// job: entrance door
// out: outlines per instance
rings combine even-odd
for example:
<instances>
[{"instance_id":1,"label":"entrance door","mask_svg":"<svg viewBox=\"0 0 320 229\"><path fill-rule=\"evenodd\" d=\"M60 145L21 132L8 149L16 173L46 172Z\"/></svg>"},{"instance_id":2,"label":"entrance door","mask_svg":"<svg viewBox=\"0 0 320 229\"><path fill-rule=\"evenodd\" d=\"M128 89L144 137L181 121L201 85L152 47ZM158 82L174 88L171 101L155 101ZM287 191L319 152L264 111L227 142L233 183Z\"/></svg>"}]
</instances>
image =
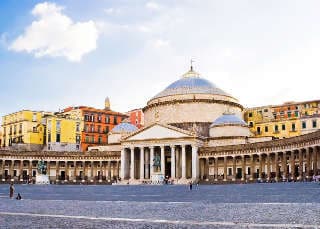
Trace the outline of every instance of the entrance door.
<instances>
[{"instance_id":1,"label":"entrance door","mask_svg":"<svg viewBox=\"0 0 320 229\"><path fill-rule=\"evenodd\" d=\"M61 180L65 180L66 176L65 178L65 171L61 171Z\"/></svg>"},{"instance_id":2,"label":"entrance door","mask_svg":"<svg viewBox=\"0 0 320 229\"><path fill-rule=\"evenodd\" d=\"M166 156L165 159L165 177L171 177L171 158L170 156Z\"/></svg>"},{"instance_id":3,"label":"entrance door","mask_svg":"<svg viewBox=\"0 0 320 229\"><path fill-rule=\"evenodd\" d=\"M242 168L237 168L237 172L236 177L237 179L241 179L242 177Z\"/></svg>"}]
</instances>

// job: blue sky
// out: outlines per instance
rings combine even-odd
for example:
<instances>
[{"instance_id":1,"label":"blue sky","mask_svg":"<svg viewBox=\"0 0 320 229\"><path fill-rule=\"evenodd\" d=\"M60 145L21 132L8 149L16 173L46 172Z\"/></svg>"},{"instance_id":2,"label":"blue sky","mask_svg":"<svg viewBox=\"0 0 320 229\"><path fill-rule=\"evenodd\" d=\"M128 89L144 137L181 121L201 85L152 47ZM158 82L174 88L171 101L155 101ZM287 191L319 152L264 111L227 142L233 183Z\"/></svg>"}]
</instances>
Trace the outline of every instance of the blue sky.
<instances>
[{"instance_id":1,"label":"blue sky","mask_svg":"<svg viewBox=\"0 0 320 229\"><path fill-rule=\"evenodd\" d=\"M72 105L86 105L103 108L104 97L110 96L112 110L125 111L144 106L148 100L188 70L191 57L195 60L195 68L200 74L239 99L242 104L248 107L282 103L288 101L298 101L319 99L320 21L320 1L296 1L286 0L250 1L234 0L226 1L204 0L140 0L76 0L42 1L0 0L0 115L25 109L54 111Z\"/></svg>"}]
</instances>

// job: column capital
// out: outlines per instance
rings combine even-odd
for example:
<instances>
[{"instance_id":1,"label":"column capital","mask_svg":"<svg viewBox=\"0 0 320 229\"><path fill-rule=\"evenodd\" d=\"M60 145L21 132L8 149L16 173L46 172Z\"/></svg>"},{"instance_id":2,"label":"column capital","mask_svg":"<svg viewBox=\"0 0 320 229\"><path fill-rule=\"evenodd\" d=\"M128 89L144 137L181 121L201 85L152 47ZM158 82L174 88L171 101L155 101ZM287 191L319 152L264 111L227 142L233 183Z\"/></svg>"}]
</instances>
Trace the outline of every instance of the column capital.
<instances>
[{"instance_id":1,"label":"column capital","mask_svg":"<svg viewBox=\"0 0 320 229\"><path fill-rule=\"evenodd\" d=\"M136 147L130 147L130 150L133 151L134 151L134 148Z\"/></svg>"}]
</instances>

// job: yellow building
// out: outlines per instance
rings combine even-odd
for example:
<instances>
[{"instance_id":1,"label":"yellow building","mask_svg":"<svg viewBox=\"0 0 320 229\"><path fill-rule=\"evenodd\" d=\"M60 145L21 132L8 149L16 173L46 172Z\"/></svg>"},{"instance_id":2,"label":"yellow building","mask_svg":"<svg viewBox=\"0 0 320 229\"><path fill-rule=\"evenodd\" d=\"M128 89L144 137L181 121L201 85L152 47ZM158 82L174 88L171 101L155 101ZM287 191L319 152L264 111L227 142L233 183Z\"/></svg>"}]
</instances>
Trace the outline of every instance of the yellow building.
<instances>
[{"instance_id":1,"label":"yellow building","mask_svg":"<svg viewBox=\"0 0 320 229\"><path fill-rule=\"evenodd\" d=\"M45 149L51 151L80 151L81 137L81 132L83 128L83 124L80 117L58 113L53 115L48 115L44 117L46 124L46 135L45 133L46 141L46 145Z\"/></svg>"},{"instance_id":2,"label":"yellow building","mask_svg":"<svg viewBox=\"0 0 320 229\"><path fill-rule=\"evenodd\" d=\"M297 136L315 131L319 129L319 124L317 124L319 118L318 116L320 113L320 100L315 101L308 101L296 103L292 102L285 103L281 105L257 107L253 108L246 109L244 117L246 122L248 123L252 132L257 136L271 136L277 138L287 138Z\"/></svg>"},{"instance_id":3,"label":"yellow building","mask_svg":"<svg viewBox=\"0 0 320 229\"><path fill-rule=\"evenodd\" d=\"M7 149L24 150L41 150L45 141L44 136L44 126L42 122L42 118L44 114L44 112L25 110L24 110L3 116L2 121L2 147Z\"/></svg>"}]
</instances>

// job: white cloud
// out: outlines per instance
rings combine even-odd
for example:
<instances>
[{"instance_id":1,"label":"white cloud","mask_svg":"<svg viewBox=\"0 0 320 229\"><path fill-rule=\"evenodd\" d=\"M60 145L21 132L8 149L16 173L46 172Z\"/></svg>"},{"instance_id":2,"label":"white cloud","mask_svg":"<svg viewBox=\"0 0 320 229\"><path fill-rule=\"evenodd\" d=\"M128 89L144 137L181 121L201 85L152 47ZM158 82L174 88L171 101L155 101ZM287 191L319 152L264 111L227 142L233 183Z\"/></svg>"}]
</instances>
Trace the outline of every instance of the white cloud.
<instances>
[{"instance_id":1,"label":"white cloud","mask_svg":"<svg viewBox=\"0 0 320 229\"><path fill-rule=\"evenodd\" d=\"M112 8L113 7L105 9L104 8L104 12L109 15L118 15L122 12L121 11L120 9Z\"/></svg>"},{"instance_id":2,"label":"white cloud","mask_svg":"<svg viewBox=\"0 0 320 229\"><path fill-rule=\"evenodd\" d=\"M169 41L167 40L166 40L159 39L155 40L152 42L154 47L157 48L161 48L165 47L169 45Z\"/></svg>"},{"instance_id":3,"label":"white cloud","mask_svg":"<svg viewBox=\"0 0 320 229\"><path fill-rule=\"evenodd\" d=\"M152 2L147 2L145 6L147 9L154 10L160 10L161 9L160 5L156 3L151 1Z\"/></svg>"},{"instance_id":4,"label":"white cloud","mask_svg":"<svg viewBox=\"0 0 320 229\"><path fill-rule=\"evenodd\" d=\"M72 19L62 13L63 7L57 5L53 3L44 2L36 5L32 11L32 14L39 19L34 21L26 28L24 33L14 40L8 49L19 52L23 51L34 54L35 57L42 57L46 56L53 57L64 57L73 62L77 62L81 60L84 55L96 49L98 36L99 36L97 25L93 21L81 22L73 22Z\"/></svg>"}]
</instances>

